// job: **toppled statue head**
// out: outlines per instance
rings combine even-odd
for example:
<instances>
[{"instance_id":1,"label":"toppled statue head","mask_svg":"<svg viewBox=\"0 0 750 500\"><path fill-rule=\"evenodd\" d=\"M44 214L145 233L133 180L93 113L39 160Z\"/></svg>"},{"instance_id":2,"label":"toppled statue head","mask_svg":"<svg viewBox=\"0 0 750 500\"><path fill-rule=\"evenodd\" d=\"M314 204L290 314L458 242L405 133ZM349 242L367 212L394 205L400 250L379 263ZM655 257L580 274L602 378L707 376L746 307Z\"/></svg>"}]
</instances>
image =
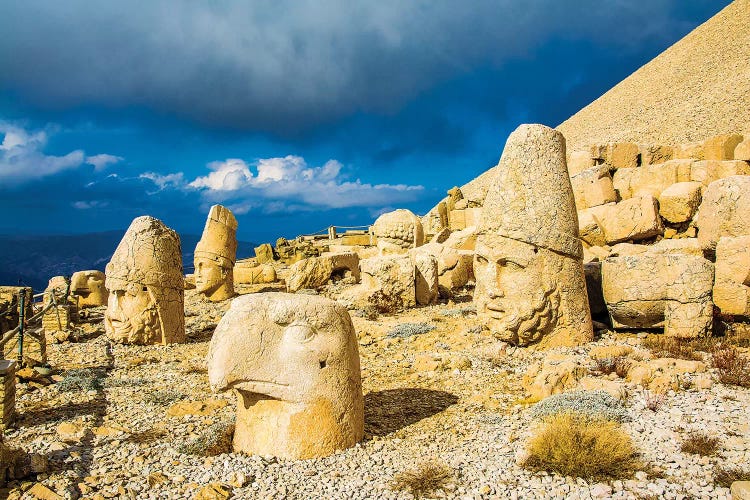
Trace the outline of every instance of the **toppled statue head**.
<instances>
[{"instance_id":1,"label":"toppled statue head","mask_svg":"<svg viewBox=\"0 0 750 500\"><path fill-rule=\"evenodd\" d=\"M233 270L236 259L237 242L236 237L237 221L230 210L220 205L213 205L210 210L202 236L196 247L194 254L195 278L196 291L206 296L210 301L222 301L234 296Z\"/></svg>"},{"instance_id":2,"label":"toppled statue head","mask_svg":"<svg viewBox=\"0 0 750 500\"><path fill-rule=\"evenodd\" d=\"M78 308L102 306L107 304L108 300L108 292L105 286L105 274L97 270L87 270L73 273L70 284L70 293L77 297Z\"/></svg>"},{"instance_id":3,"label":"toppled statue head","mask_svg":"<svg viewBox=\"0 0 750 500\"><path fill-rule=\"evenodd\" d=\"M317 296L276 293L263 293L242 296L233 300L230 308L219 323L210 344L207 360L209 381L214 391L234 389L238 392L237 420L233 446L235 451L297 459L321 457L351 446L363 438L364 414L357 338L347 310L336 302Z\"/></svg>"},{"instance_id":4,"label":"toppled statue head","mask_svg":"<svg viewBox=\"0 0 750 500\"><path fill-rule=\"evenodd\" d=\"M105 315L105 330L107 335L116 342L132 344L163 344L183 342L185 338L184 317L184 281L179 235L157 219L147 216L134 219L106 267L106 286L109 292L108 306Z\"/></svg>"},{"instance_id":5,"label":"toppled statue head","mask_svg":"<svg viewBox=\"0 0 750 500\"><path fill-rule=\"evenodd\" d=\"M510 135L503 152L497 174L490 187L483 206L482 217L475 249L474 270L476 281L474 298L479 316L490 331L500 339L521 346L537 343L546 346L578 344L593 339L593 334L582 263L582 245L579 239L577 214L565 159L565 140L559 132L541 125L522 125Z\"/></svg>"},{"instance_id":6,"label":"toppled statue head","mask_svg":"<svg viewBox=\"0 0 750 500\"><path fill-rule=\"evenodd\" d=\"M373 231L377 239L377 246L381 255L392 254L402 254L407 253L410 248L415 248L421 246L424 242L424 232L421 219L409 210L403 209L399 209L382 215L373 223Z\"/></svg>"}]
</instances>

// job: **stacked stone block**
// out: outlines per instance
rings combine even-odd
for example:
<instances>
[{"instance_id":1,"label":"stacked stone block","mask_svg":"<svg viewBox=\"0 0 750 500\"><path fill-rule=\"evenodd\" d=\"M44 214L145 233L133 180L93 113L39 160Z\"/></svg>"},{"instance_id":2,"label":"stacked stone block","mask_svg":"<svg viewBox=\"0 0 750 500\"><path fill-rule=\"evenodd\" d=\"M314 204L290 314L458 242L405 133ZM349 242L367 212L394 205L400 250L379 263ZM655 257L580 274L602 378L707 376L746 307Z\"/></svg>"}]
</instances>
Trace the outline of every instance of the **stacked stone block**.
<instances>
[{"instance_id":1,"label":"stacked stone block","mask_svg":"<svg viewBox=\"0 0 750 500\"><path fill-rule=\"evenodd\" d=\"M0 431L5 430L13 421L15 417L15 384L16 362L12 360L0 360L0 377L2 377L2 381L0 384L0 400L2 403L2 408L0 426Z\"/></svg>"}]
</instances>

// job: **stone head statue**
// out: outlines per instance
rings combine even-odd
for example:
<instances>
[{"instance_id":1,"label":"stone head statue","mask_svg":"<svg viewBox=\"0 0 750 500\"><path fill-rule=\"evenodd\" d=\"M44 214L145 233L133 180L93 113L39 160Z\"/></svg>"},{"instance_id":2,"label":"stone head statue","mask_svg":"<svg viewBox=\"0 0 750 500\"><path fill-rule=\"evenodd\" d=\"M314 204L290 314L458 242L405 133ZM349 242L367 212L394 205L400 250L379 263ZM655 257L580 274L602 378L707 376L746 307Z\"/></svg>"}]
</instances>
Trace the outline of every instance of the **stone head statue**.
<instances>
[{"instance_id":1,"label":"stone head statue","mask_svg":"<svg viewBox=\"0 0 750 500\"><path fill-rule=\"evenodd\" d=\"M82 308L89 307L93 307L106 305L108 301L108 292L105 286L105 273L95 270L87 270L85 271L79 271L74 273L71 278L71 285L70 290L72 294L78 298L78 307Z\"/></svg>"},{"instance_id":2,"label":"stone head statue","mask_svg":"<svg viewBox=\"0 0 750 500\"><path fill-rule=\"evenodd\" d=\"M474 299L479 317L495 336L516 345L540 344L546 346L578 344L593 339L593 334L582 263L582 245L579 239L577 214L565 158L565 140L559 132L541 125L521 125L509 137L502 155L497 174L489 188L484 204L475 250L474 267L476 282Z\"/></svg>"},{"instance_id":3,"label":"stone head statue","mask_svg":"<svg viewBox=\"0 0 750 500\"><path fill-rule=\"evenodd\" d=\"M325 456L353 445L363 437L364 414L357 338L347 310L336 302L317 296L276 293L243 295L233 300L230 308L219 323L210 344L207 360L209 381L214 391L236 389L238 393L237 419L233 445L235 451L297 459Z\"/></svg>"},{"instance_id":4,"label":"stone head statue","mask_svg":"<svg viewBox=\"0 0 750 500\"><path fill-rule=\"evenodd\" d=\"M410 248L415 248L421 246L424 242L424 233L422 223L420 218L410 211L405 209L400 209L380 215L373 225L373 231L377 239L377 246L381 255L390 254L402 254L407 253Z\"/></svg>"},{"instance_id":5,"label":"stone head statue","mask_svg":"<svg viewBox=\"0 0 750 500\"><path fill-rule=\"evenodd\" d=\"M236 237L237 221L229 209L220 205L213 205L210 210L202 236L197 245L194 254L195 278L196 290L213 301L222 301L234 296L233 275L233 270L236 259L237 242Z\"/></svg>"},{"instance_id":6,"label":"stone head statue","mask_svg":"<svg viewBox=\"0 0 750 500\"><path fill-rule=\"evenodd\" d=\"M108 306L105 315L105 331L110 338L121 343L144 344L163 344L183 342L185 338L184 315L184 281L179 235L157 219L147 216L134 219L106 267L106 286L109 292Z\"/></svg>"}]
</instances>

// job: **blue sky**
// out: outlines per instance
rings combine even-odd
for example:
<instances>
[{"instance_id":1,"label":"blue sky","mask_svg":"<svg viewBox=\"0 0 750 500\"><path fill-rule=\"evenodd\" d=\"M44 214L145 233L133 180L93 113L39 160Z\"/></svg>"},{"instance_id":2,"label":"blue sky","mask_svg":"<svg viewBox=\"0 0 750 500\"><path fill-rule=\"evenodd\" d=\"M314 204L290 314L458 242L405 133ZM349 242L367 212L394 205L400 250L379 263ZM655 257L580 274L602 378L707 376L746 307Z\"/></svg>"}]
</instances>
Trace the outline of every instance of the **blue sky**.
<instances>
[{"instance_id":1,"label":"blue sky","mask_svg":"<svg viewBox=\"0 0 750 500\"><path fill-rule=\"evenodd\" d=\"M588 0L400 1L356 2L346 1L166 2L157 0L124 2L0 1L0 233L82 233L125 228L133 217L149 213L181 232L200 234L210 204L222 203L236 211L240 239L258 242L315 231L330 225L366 225L384 211L404 207L423 214L454 185L461 185L497 163L507 135L520 123L537 121L554 127L727 5L729 1L683 0Z\"/></svg>"}]
</instances>

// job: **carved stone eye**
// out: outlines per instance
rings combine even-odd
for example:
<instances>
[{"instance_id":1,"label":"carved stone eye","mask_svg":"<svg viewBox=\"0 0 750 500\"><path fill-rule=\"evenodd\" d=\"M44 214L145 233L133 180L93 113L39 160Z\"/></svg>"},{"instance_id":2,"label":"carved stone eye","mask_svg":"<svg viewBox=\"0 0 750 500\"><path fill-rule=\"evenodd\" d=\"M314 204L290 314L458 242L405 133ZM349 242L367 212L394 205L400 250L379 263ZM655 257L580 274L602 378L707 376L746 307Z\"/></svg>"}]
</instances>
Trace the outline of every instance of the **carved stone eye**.
<instances>
[{"instance_id":1,"label":"carved stone eye","mask_svg":"<svg viewBox=\"0 0 750 500\"><path fill-rule=\"evenodd\" d=\"M309 342L311 340L315 337L316 333L315 329L310 326L306 324L291 324L286 328L285 332L285 336L291 340L301 343Z\"/></svg>"}]
</instances>

